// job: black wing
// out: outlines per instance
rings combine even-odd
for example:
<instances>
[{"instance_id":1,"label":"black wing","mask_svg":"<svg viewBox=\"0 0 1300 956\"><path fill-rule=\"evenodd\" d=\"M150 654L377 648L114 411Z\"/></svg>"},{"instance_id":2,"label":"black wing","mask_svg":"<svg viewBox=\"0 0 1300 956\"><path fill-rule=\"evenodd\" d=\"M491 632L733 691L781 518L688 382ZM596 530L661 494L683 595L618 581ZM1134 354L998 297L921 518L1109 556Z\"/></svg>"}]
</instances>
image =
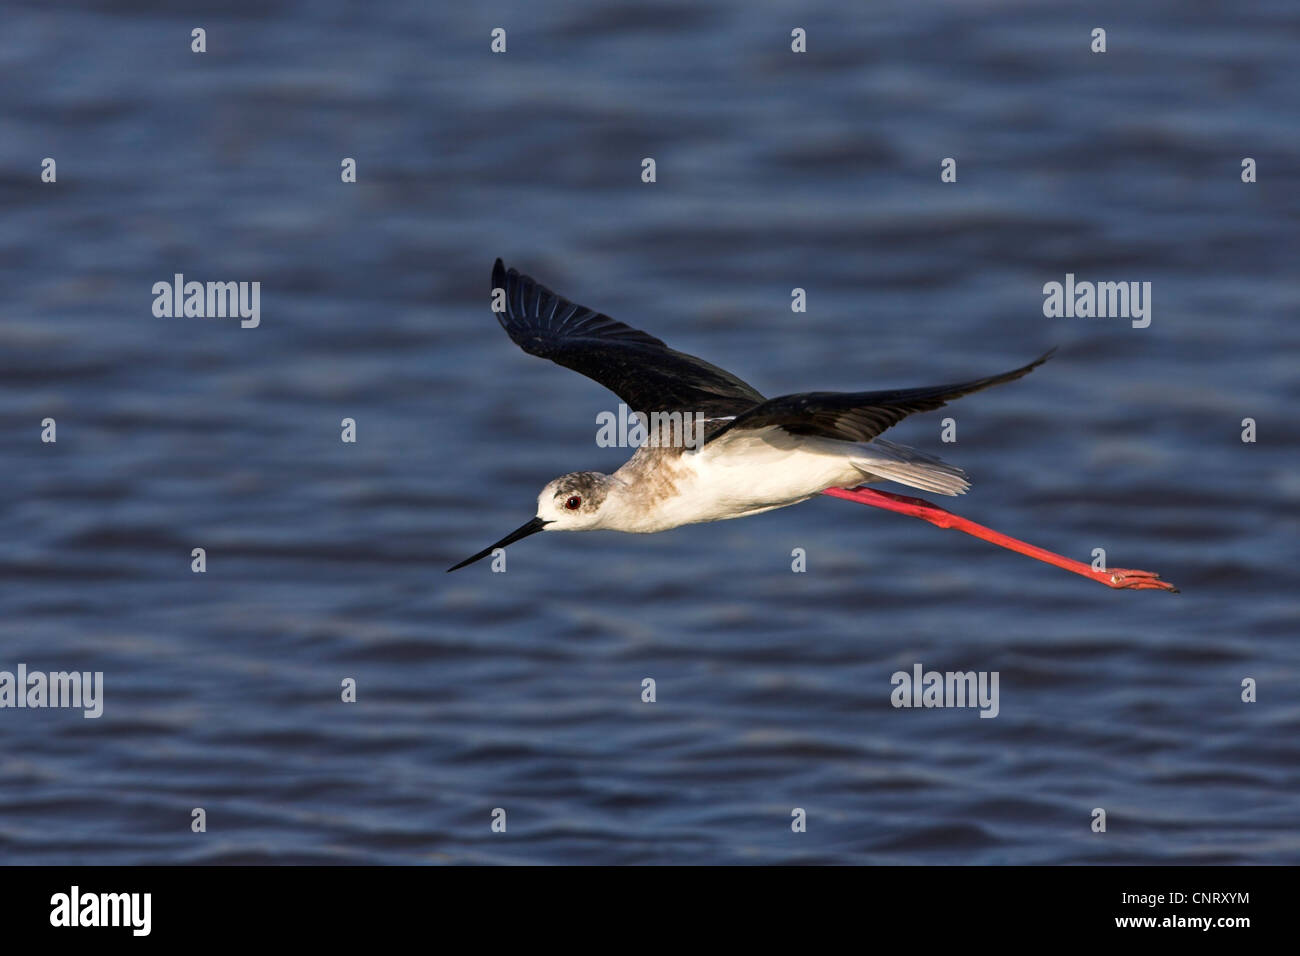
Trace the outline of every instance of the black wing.
<instances>
[{"instance_id":1,"label":"black wing","mask_svg":"<svg viewBox=\"0 0 1300 956\"><path fill-rule=\"evenodd\" d=\"M868 442L910 414L941 408L948 401L989 387L1021 378L1052 356L1054 348L1034 362L1004 374L962 383L912 389L852 393L830 392L799 393L771 399L739 415L733 421L710 436L709 442L730 431L778 426L793 434L825 437L845 441Z\"/></svg>"},{"instance_id":2,"label":"black wing","mask_svg":"<svg viewBox=\"0 0 1300 956\"><path fill-rule=\"evenodd\" d=\"M506 311L495 314L513 341L527 352L583 374L611 390L634 412L676 411L704 413L707 418L736 415L764 401L762 395L738 377L696 357L670 349L660 340L600 313L568 301L513 268L507 271L501 259L496 260L492 275L492 287L505 289Z\"/></svg>"}]
</instances>

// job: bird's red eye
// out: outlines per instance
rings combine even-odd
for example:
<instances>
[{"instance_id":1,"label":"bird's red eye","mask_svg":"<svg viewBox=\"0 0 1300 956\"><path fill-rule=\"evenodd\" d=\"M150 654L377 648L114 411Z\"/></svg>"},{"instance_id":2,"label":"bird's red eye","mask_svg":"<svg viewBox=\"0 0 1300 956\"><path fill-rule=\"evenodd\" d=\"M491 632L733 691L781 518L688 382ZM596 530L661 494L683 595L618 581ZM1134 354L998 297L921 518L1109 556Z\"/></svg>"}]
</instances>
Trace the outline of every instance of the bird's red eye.
<instances>
[{"instance_id":1,"label":"bird's red eye","mask_svg":"<svg viewBox=\"0 0 1300 956\"><path fill-rule=\"evenodd\" d=\"M577 510L581 505L581 498L578 496L573 496L568 498L565 504L565 507L570 510Z\"/></svg>"}]
</instances>

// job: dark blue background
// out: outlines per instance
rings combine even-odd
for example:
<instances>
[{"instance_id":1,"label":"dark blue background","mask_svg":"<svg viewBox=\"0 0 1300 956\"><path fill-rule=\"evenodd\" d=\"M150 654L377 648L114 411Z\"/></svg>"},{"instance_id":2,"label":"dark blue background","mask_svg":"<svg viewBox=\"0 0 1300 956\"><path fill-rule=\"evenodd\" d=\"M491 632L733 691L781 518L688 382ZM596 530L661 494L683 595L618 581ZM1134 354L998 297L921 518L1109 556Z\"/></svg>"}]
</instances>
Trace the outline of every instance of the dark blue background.
<instances>
[{"instance_id":1,"label":"dark blue background","mask_svg":"<svg viewBox=\"0 0 1300 956\"><path fill-rule=\"evenodd\" d=\"M0 710L0 860L7 862L945 862L1295 862L1300 848L1296 510L1298 121L1295 61L1300 15L1293 3L980 3L352 4L325 2L9 4L0 36L0 569L0 668L104 670L106 715L94 722L73 711ZM958 443L939 443L939 415L917 416L890 434L967 467L975 483L959 512L1083 560L1103 546L1112 565L1158 570L1184 593L1119 592L917 521L825 498L765 516L648 536L544 534L510 549L508 574L443 569L529 518L542 484L570 469L614 470L626 453L594 446L596 414L617 404L594 383L518 352L488 312L489 271L496 255L572 297L738 372L766 393L922 385L999 372L1060 344L1059 356L1027 380L958 403ZM889 675L914 664L1001 672L1001 715L891 709ZM1041 286L1069 272L1082 279L1152 281L1153 323L1043 317ZM262 282L262 324L152 317L152 283L187 278ZM341 157L357 158L359 183L339 183ZM958 183L939 183L939 160L958 158ZM1088 52L1092 27L1108 29L1109 53ZM58 159L58 185L38 182L44 156ZM1241 157L1258 160L1260 182L1240 183ZM208 29L208 54L189 52L192 27ZM789 52L792 27L808 29L808 54ZM339 703L339 681L358 680L359 703ZM358 444L339 442L341 418L359 421ZM1246 676L1260 681L1259 704L1238 701ZM58 445L38 441L45 416L58 420ZM790 313L792 287L808 289L808 313ZM191 548L207 548L207 574L189 572ZM488 832L496 806L509 811L507 835ZM640 183L642 157L658 160L658 183ZM794 806L809 811L808 833L789 832ZM496 26L508 29L507 55L487 49ZM189 832L194 806L207 808L209 832ZM1089 832L1095 806L1109 811L1108 833ZM792 548L807 549L808 573L790 573ZM639 702L645 676L658 680L658 703ZM1259 421L1259 443L1240 442L1246 416Z\"/></svg>"}]
</instances>

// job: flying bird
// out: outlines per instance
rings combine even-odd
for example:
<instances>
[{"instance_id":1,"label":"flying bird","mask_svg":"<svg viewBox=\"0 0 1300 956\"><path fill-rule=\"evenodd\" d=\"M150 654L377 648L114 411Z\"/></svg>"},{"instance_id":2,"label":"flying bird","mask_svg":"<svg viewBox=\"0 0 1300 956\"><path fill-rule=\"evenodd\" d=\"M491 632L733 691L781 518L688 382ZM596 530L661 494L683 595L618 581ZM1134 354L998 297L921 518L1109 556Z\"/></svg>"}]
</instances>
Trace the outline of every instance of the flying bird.
<instances>
[{"instance_id":1,"label":"flying bird","mask_svg":"<svg viewBox=\"0 0 1300 956\"><path fill-rule=\"evenodd\" d=\"M888 481L935 494L958 496L970 486L964 471L933 456L879 437L908 415L938 409L956 398L1021 378L1050 358L1054 349L1022 367L997 375L953 384L907 389L854 392L809 392L767 398L733 374L696 357L671 349L660 339L566 299L497 259L490 277L495 299L504 307L494 312L507 334L522 350L583 374L607 388L651 424L647 440L613 475L584 470L557 477L541 489L534 518L499 541L448 569L458 570L536 532L606 530L649 534L688 524L742 517L792 505L822 493L904 514L969 534L1117 588L1177 590L1152 572L1127 569L1101 570L996 532L922 499L865 488L865 484Z\"/></svg>"}]
</instances>

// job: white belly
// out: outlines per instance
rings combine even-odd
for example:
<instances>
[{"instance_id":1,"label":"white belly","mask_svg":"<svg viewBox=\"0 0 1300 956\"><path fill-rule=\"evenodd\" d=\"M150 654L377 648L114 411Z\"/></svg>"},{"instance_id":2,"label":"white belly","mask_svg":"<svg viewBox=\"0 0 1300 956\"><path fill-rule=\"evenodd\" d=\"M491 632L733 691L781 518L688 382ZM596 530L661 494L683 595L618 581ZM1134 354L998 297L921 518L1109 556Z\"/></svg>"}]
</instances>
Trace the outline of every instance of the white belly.
<instances>
[{"instance_id":1,"label":"white belly","mask_svg":"<svg viewBox=\"0 0 1300 956\"><path fill-rule=\"evenodd\" d=\"M729 434L697 451L659 460L658 467L639 467L635 457L613 477L627 482L624 507L617 508L617 520L604 525L614 530L652 533L687 524L741 517L799 503L829 487L860 485L865 476L850 462L858 446L847 442L792 436L775 429L761 432L740 432L734 439Z\"/></svg>"}]
</instances>

